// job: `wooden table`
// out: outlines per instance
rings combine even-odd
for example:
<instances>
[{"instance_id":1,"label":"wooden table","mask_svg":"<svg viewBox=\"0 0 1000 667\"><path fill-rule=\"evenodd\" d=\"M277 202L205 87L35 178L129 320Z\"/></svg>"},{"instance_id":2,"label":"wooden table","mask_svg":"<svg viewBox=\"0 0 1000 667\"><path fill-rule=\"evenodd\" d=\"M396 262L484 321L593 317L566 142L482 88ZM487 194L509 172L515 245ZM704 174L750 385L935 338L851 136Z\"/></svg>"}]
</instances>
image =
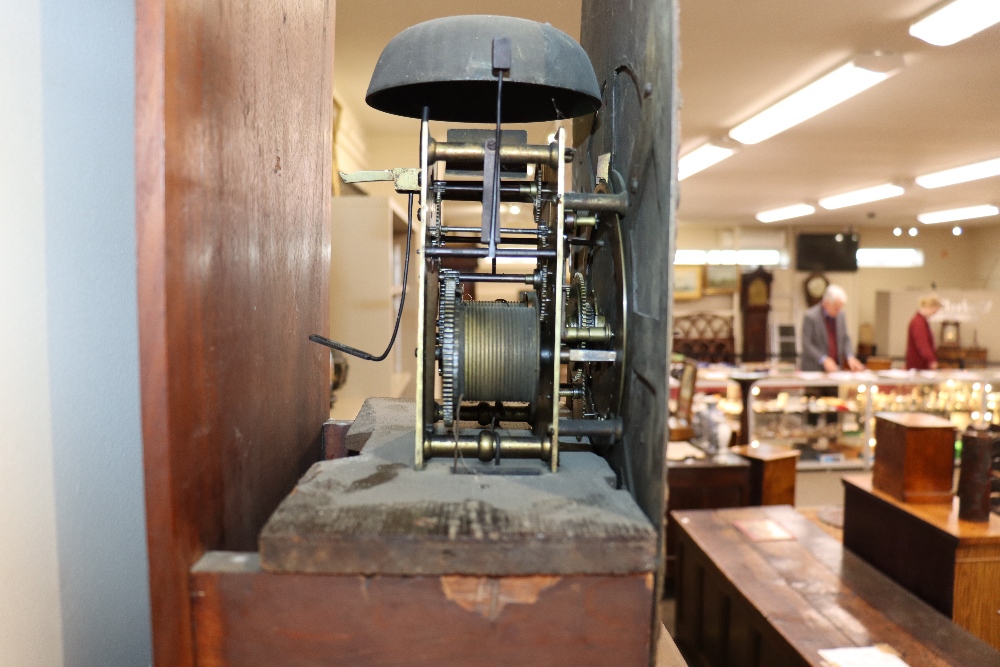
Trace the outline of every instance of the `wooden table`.
<instances>
[{"instance_id":1,"label":"wooden table","mask_svg":"<svg viewBox=\"0 0 1000 667\"><path fill-rule=\"evenodd\" d=\"M721 456L679 461L667 461L667 474L668 490L666 544L666 571L667 583L671 582L675 573L677 536L675 523L669 516L674 510L693 509L708 509L745 506L750 502L750 464L741 457L729 453Z\"/></svg>"},{"instance_id":2,"label":"wooden table","mask_svg":"<svg viewBox=\"0 0 1000 667\"><path fill-rule=\"evenodd\" d=\"M872 487L872 475L852 475L845 477L844 545L969 631L1000 650L1000 518L993 514L987 524L958 520L958 498L948 504L906 504Z\"/></svg>"},{"instance_id":3,"label":"wooden table","mask_svg":"<svg viewBox=\"0 0 1000 667\"><path fill-rule=\"evenodd\" d=\"M889 644L910 667L1000 666L1000 654L949 620L842 546L790 507L771 507L675 512L673 518L678 522L680 579L678 589L675 638L691 664L718 667L753 665L772 667L825 665L818 653L819 649ZM771 520L790 534L794 539L753 542L732 524L737 520Z\"/></svg>"},{"instance_id":4,"label":"wooden table","mask_svg":"<svg viewBox=\"0 0 1000 667\"><path fill-rule=\"evenodd\" d=\"M697 460L667 461L668 487L666 569L667 582L671 585L675 574L676 548L676 528L669 514L675 510L694 509L710 509L756 505L795 504L796 464L800 452L793 449L762 444L758 447L738 446L720 455Z\"/></svg>"}]
</instances>

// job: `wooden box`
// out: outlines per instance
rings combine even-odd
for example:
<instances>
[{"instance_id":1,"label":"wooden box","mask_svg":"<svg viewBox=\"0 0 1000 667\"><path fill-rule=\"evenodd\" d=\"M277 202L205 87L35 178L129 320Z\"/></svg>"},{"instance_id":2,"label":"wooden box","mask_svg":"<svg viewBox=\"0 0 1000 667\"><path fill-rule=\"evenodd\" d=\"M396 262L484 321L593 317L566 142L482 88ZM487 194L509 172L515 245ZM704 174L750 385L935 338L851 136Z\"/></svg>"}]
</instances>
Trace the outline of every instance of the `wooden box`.
<instances>
[{"instance_id":1,"label":"wooden box","mask_svg":"<svg viewBox=\"0 0 1000 667\"><path fill-rule=\"evenodd\" d=\"M795 505L796 470L800 451L786 447L765 444L755 447L746 445L733 448L733 451L750 462L749 505Z\"/></svg>"},{"instance_id":2,"label":"wooden box","mask_svg":"<svg viewBox=\"0 0 1000 667\"><path fill-rule=\"evenodd\" d=\"M879 413L876 417L876 443L873 482L874 487L903 502L916 503L951 503L953 481L955 428L948 420L924 413Z\"/></svg>"}]
</instances>

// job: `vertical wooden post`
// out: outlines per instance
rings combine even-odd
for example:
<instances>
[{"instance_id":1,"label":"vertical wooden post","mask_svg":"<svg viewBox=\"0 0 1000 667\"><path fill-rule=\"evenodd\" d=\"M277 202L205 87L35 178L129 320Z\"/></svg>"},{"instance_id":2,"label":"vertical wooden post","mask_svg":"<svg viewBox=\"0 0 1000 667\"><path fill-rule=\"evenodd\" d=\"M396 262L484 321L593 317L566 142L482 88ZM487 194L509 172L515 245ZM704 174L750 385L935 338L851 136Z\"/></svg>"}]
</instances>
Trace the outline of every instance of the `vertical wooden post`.
<instances>
[{"instance_id":1,"label":"vertical wooden post","mask_svg":"<svg viewBox=\"0 0 1000 667\"><path fill-rule=\"evenodd\" d=\"M289 0L137 0L136 160L140 343L147 521L154 635L154 661L158 667L194 665L188 568L208 549L254 549L261 525L307 467L321 456L320 428L328 415L329 354L306 338L328 330L329 222L331 173L333 0L300 4Z\"/></svg>"}]
</instances>

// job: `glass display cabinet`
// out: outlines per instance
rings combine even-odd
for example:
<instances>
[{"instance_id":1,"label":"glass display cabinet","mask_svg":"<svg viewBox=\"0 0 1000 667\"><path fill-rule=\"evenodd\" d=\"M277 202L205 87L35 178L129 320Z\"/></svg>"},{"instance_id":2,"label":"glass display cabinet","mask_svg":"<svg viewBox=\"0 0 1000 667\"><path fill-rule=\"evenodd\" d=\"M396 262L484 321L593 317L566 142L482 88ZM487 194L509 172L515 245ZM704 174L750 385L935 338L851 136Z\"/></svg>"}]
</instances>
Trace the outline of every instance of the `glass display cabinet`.
<instances>
[{"instance_id":1,"label":"glass display cabinet","mask_svg":"<svg viewBox=\"0 0 1000 667\"><path fill-rule=\"evenodd\" d=\"M871 442L873 406L870 399L872 386L877 386L878 378L874 373L846 373L840 374L799 373L761 378L753 384L747 402L748 445L755 447L763 443L793 447L801 451L800 469L816 466L854 468L864 466Z\"/></svg>"},{"instance_id":2,"label":"glass display cabinet","mask_svg":"<svg viewBox=\"0 0 1000 667\"><path fill-rule=\"evenodd\" d=\"M880 412L920 412L934 414L950 420L961 432L971 425L1000 424L1000 376L989 372L945 371L922 372L884 371L855 373L800 373L762 378L752 385L748 399L747 426L751 448L763 442L794 447L801 451L800 469L822 468L854 468L870 466L873 456L875 415Z\"/></svg>"}]
</instances>

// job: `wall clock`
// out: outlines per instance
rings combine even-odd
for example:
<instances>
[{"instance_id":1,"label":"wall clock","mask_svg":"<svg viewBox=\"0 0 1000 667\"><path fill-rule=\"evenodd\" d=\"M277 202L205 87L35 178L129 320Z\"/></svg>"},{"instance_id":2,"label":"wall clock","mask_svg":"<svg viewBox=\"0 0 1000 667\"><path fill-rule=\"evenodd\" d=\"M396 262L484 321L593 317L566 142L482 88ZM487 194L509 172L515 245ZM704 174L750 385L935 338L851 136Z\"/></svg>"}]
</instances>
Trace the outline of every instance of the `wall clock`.
<instances>
[{"instance_id":1,"label":"wall clock","mask_svg":"<svg viewBox=\"0 0 1000 667\"><path fill-rule=\"evenodd\" d=\"M807 305L810 307L815 305L821 301L826 289L829 285L829 280L821 273L813 273L806 278L804 282L804 288Z\"/></svg>"}]
</instances>

